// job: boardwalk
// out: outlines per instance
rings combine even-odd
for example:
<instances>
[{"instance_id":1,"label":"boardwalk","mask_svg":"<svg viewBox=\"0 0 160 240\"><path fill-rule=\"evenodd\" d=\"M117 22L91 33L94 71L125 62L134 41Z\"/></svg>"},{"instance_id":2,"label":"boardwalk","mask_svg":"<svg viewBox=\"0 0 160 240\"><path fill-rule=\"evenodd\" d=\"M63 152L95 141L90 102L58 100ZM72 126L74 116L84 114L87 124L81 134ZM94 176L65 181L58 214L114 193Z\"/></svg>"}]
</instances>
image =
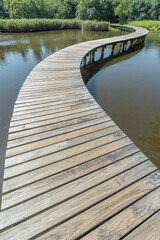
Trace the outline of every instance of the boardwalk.
<instances>
[{"instance_id":1,"label":"boardwalk","mask_svg":"<svg viewBox=\"0 0 160 240\"><path fill-rule=\"evenodd\" d=\"M96 240L136 239L155 240L160 240L160 232L159 228L160 222L160 173L157 169L116 125L99 106L89 93L83 82L80 70L81 61L85 55L89 57L88 52L93 53L100 46L104 46L111 43L131 41L131 43L138 38L145 37L147 30L135 27L135 32L124 36L81 43L64 49L50 56L43 61L30 73L23 86L16 102L12 119L10 126L3 185L2 208L0 215L0 239L21 240L31 239L46 240L69 240L73 239ZM85 57L81 64L87 64Z\"/></svg>"}]
</instances>

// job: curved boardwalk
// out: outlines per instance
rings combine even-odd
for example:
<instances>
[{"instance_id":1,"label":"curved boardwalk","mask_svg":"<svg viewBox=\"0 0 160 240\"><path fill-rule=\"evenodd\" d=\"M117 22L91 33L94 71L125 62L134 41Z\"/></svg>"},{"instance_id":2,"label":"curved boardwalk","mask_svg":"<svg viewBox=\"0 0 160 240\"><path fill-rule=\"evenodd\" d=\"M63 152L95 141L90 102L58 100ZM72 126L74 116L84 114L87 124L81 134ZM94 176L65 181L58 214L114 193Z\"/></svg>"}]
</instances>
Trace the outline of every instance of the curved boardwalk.
<instances>
[{"instance_id":1,"label":"curved boardwalk","mask_svg":"<svg viewBox=\"0 0 160 240\"><path fill-rule=\"evenodd\" d=\"M159 240L160 208L160 173L156 168L106 114L95 101L89 93L82 80L80 69L81 60L89 52L93 53L98 47L119 42L133 41L138 38L143 39L147 33L146 29L135 28L135 32L124 36L81 43L64 49L48 57L35 68L28 77L21 90L16 103L9 131L9 136L3 186L2 209L0 213L0 239L22 240L29 239L65 240L78 239L92 240L99 239L146 239Z\"/></svg>"}]
</instances>

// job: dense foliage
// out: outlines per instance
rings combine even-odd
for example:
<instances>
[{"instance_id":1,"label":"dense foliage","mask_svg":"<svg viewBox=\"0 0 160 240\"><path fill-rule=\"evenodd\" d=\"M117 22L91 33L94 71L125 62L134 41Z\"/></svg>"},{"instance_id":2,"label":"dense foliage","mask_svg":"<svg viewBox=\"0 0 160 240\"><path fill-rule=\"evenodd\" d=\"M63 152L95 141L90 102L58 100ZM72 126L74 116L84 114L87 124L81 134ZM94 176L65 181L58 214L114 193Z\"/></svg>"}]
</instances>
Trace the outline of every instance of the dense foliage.
<instances>
[{"instance_id":1,"label":"dense foliage","mask_svg":"<svg viewBox=\"0 0 160 240\"><path fill-rule=\"evenodd\" d=\"M160 20L160 0L0 0L0 17L3 18L41 18L68 19L77 18L81 20L88 20L109 21L114 22L120 20L121 22L125 22L129 20L148 20L146 19L155 20Z\"/></svg>"},{"instance_id":2,"label":"dense foliage","mask_svg":"<svg viewBox=\"0 0 160 240\"><path fill-rule=\"evenodd\" d=\"M132 6L129 0L122 0L120 4L115 8L115 15L119 16L122 22L127 22L128 18L131 17L132 11Z\"/></svg>"}]
</instances>

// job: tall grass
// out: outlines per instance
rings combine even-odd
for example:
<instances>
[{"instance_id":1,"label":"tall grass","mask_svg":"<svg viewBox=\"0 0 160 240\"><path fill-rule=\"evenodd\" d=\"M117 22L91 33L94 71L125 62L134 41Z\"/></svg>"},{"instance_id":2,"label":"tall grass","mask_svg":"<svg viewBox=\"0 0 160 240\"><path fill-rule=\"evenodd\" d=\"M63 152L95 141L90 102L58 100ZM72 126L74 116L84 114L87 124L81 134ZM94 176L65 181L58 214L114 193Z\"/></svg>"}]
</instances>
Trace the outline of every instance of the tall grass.
<instances>
[{"instance_id":1,"label":"tall grass","mask_svg":"<svg viewBox=\"0 0 160 240\"><path fill-rule=\"evenodd\" d=\"M55 30L74 29L80 29L82 28L86 30L99 31L108 31L109 29L109 24L105 22L87 21L82 21L74 19L66 19L68 20L60 19L1 19L0 22L0 31L3 32L31 32L40 31Z\"/></svg>"},{"instance_id":2,"label":"tall grass","mask_svg":"<svg viewBox=\"0 0 160 240\"><path fill-rule=\"evenodd\" d=\"M151 31L160 31L160 21L146 20L142 21L135 21L128 23L128 25L139 26L139 27L143 27Z\"/></svg>"},{"instance_id":3,"label":"tall grass","mask_svg":"<svg viewBox=\"0 0 160 240\"><path fill-rule=\"evenodd\" d=\"M83 21L82 24L82 28L89 31L106 31L110 30L109 27L109 26L108 22L104 22L88 21Z\"/></svg>"}]
</instances>

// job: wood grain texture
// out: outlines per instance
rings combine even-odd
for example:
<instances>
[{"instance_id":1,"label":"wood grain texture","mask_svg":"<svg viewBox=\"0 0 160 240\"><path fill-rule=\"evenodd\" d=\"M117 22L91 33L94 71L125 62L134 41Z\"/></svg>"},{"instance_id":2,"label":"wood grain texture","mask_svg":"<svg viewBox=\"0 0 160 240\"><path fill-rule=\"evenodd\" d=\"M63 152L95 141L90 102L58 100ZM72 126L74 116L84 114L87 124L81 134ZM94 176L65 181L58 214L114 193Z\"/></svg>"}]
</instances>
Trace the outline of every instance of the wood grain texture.
<instances>
[{"instance_id":1,"label":"wood grain texture","mask_svg":"<svg viewBox=\"0 0 160 240\"><path fill-rule=\"evenodd\" d=\"M133 232L123 239L128 240L133 240L140 239L151 240L149 239L155 240L159 240L160 238L160 227L159 229L160 223L160 211L157 212L159 213L157 213L148 220L141 225L141 226L134 230L134 232Z\"/></svg>"},{"instance_id":2,"label":"wood grain texture","mask_svg":"<svg viewBox=\"0 0 160 240\"><path fill-rule=\"evenodd\" d=\"M37 65L27 78L20 92L16 102L9 131L3 186L2 207L0 214L0 239L5 240L52 239L50 240L63 239L68 240L82 238L91 240L102 239L119 239L124 236L129 239L141 236L150 223L156 226L160 223L158 211L160 207L158 200L160 196L160 174L157 169L119 128L94 100L86 88L81 76L80 67L82 58L91 51L100 48L104 50L104 46L138 38L147 34L147 30L135 27L133 33L114 38L85 42L63 49L50 56ZM157 236L157 229L153 228L154 234L149 236Z\"/></svg>"}]
</instances>

